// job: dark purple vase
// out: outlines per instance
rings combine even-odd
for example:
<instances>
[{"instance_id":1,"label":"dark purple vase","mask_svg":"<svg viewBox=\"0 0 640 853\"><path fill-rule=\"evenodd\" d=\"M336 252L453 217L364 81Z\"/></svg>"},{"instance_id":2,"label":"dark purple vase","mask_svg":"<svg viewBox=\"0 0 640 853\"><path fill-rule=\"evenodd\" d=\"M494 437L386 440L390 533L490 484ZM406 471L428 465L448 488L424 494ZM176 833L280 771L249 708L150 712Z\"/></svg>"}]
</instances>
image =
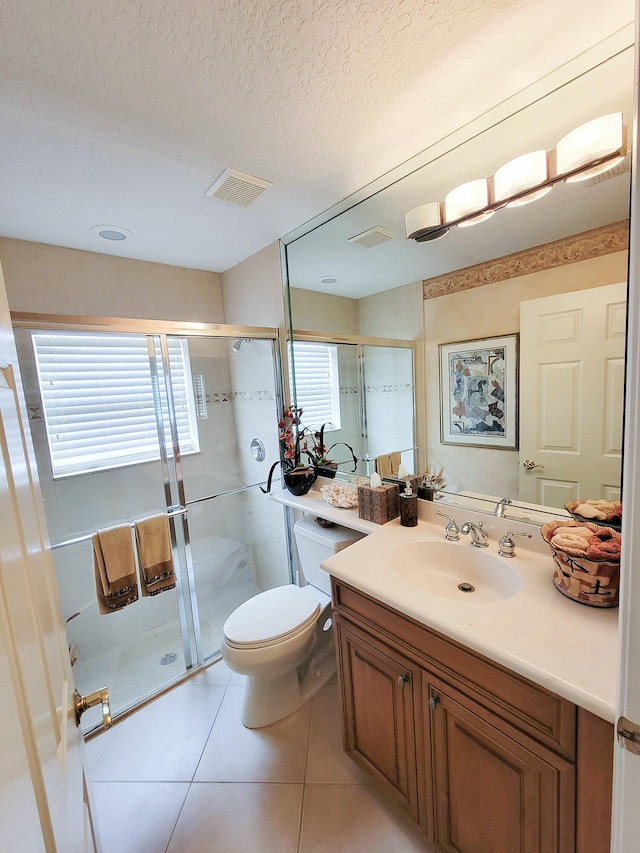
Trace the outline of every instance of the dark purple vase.
<instances>
[{"instance_id":1,"label":"dark purple vase","mask_svg":"<svg viewBox=\"0 0 640 853\"><path fill-rule=\"evenodd\" d=\"M316 471L312 466L301 467L285 470L283 476L287 489L293 494L297 496L302 496L308 493L315 481L317 475Z\"/></svg>"}]
</instances>

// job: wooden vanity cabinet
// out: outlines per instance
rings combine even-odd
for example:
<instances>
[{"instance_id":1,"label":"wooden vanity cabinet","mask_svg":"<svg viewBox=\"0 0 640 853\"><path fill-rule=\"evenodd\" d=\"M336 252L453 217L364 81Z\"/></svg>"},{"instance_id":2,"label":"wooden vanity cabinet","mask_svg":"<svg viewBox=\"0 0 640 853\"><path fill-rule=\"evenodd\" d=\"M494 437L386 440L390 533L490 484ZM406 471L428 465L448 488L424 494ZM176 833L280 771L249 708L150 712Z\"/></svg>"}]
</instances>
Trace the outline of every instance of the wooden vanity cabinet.
<instances>
[{"instance_id":1,"label":"wooden vanity cabinet","mask_svg":"<svg viewBox=\"0 0 640 853\"><path fill-rule=\"evenodd\" d=\"M416 822L419 818L417 799L417 772L415 738L416 725L415 708L418 697L416 689L420 687L420 669L410 661L370 636L363 637L357 629L351 630L341 624L339 628L339 650L343 690L343 707L346 724L344 728L345 749Z\"/></svg>"},{"instance_id":2,"label":"wooden vanity cabinet","mask_svg":"<svg viewBox=\"0 0 640 853\"><path fill-rule=\"evenodd\" d=\"M607 853L609 846L614 727L575 705L446 638L343 583L333 580L334 618L343 709L345 750L425 831L441 850L457 853Z\"/></svg>"}]
</instances>

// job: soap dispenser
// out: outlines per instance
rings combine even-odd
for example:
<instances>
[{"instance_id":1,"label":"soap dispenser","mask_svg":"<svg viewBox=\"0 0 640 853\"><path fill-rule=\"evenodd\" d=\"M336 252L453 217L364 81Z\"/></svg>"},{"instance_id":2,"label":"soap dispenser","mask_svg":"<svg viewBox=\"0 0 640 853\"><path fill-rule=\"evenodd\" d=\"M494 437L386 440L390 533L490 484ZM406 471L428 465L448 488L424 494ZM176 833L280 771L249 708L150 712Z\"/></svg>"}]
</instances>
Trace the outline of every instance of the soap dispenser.
<instances>
[{"instance_id":1,"label":"soap dispenser","mask_svg":"<svg viewBox=\"0 0 640 853\"><path fill-rule=\"evenodd\" d=\"M406 482L404 493L400 495L400 522L402 526L412 527L417 525L418 501L417 495L413 494L411 483Z\"/></svg>"}]
</instances>

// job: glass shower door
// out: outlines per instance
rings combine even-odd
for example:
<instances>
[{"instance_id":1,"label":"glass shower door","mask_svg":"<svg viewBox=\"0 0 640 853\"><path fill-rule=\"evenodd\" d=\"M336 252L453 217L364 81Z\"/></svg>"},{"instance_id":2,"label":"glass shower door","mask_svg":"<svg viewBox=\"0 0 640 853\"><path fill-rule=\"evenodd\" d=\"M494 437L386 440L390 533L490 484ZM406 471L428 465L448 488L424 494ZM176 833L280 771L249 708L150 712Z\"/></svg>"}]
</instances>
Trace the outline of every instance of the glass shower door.
<instances>
[{"instance_id":1,"label":"glass shower door","mask_svg":"<svg viewBox=\"0 0 640 853\"><path fill-rule=\"evenodd\" d=\"M264 588L289 581L281 507L268 500L255 484L265 481L267 468L277 456L277 413L279 409L273 340L230 339L226 337L72 331L65 334L16 329L17 340L61 602L78 689L84 694L108 684L114 716L137 705L217 653L222 622L239 603ZM120 611L99 615L93 564L92 534L99 529L126 525L159 513L169 516L177 588L137 600ZM53 467L50 443L63 437L64 453L72 444L64 431L93 420L100 435L80 435L78 461L62 474ZM32 337L43 334L51 354L52 376L43 381L41 357L36 360ZM57 427L48 417L42 402L50 389L63 400ZM82 721L85 731L97 726L101 715L88 711ZM67 360L83 334L89 339L89 349ZM109 418L102 423L100 412L108 411Z\"/></svg>"},{"instance_id":2,"label":"glass shower door","mask_svg":"<svg viewBox=\"0 0 640 853\"><path fill-rule=\"evenodd\" d=\"M102 615L97 608L92 533L166 512L165 482L160 457L148 339L147 335L85 332L15 331L59 591L77 689L84 694L108 684L114 715L134 705L183 673L193 653L189 643L185 646L180 625L179 601L174 590L139 599L118 611ZM101 720L98 711L88 711L82 718L83 729L90 729ZM100 417L108 407L109 418Z\"/></svg>"},{"instance_id":3,"label":"glass shower door","mask_svg":"<svg viewBox=\"0 0 640 853\"><path fill-rule=\"evenodd\" d=\"M222 626L229 614L244 601L261 591L290 581L281 507L268 499L257 485L266 481L268 470L279 454L276 427L280 407L273 340L253 338L209 338L189 336L191 367L195 386L198 390L197 399L200 453L182 456L184 488L192 580L200 629L201 654L205 661L219 652Z\"/></svg>"},{"instance_id":4,"label":"glass shower door","mask_svg":"<svg viewBox=\"0 0 640 853\"><path fill-rule=\"evenodd\" d=\"M367 439L367 456L370 461L378 456L400 451L402 463L409 472L415 472L417 463L415 441L415 392L413 350L407 347L391 347L375 345L362 345L361 350L361 377L363 417Z\"/></svg>"}]
</instances>

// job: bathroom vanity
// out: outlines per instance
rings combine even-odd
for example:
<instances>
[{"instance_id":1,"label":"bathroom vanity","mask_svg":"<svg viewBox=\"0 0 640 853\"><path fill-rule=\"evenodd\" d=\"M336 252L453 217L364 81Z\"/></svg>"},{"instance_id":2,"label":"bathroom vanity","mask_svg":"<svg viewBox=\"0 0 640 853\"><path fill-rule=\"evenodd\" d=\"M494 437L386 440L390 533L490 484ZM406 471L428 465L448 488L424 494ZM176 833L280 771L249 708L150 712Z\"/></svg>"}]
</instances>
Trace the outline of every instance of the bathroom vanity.
<instances>
[{"instance_id":1,"label":"bathroom vanity","mask_svg":"<svg viewBox=\"0 0 640 853\"><path fill-rule=\"evenodd\" d=\"M334 614L343 705L345 750L394 798L443 850L542 853L580 851L608 851L613 741L612 724L412 620L348 585L334 580Z\"/></svg>"},{"instance_id":2,"label":"bathroom vanity","mask_svg":"<svg viewBox=\"0 0 640 853\"><path fill-rule=\"evenodd\" d=\"M459 542L444 542L444 521L435 516L436 506L421 502L419 525L408 530L394 520L322 564L332 577L338 668L343 703L344 743L347 753L393 798L443 851L507 853L605 853L609 848L617 642L617 611L586 607L564 598L553 586L551 556L537 528L462 510L451 510L458 522L483 520L490 542L489 549L472 549L466 536ZM494 597L474 598L457 590L435 587L426 559L422 575L410 567L411 557L423 549L458 572L460 563L477 564L479 581L488 569L498 571ZM349 511L318 507L317 494L288 505L349 524ZM498 540L505 531L532 531L532 540L518 539L515 559L498 557Z\"/></svg>"}]
</instances>

